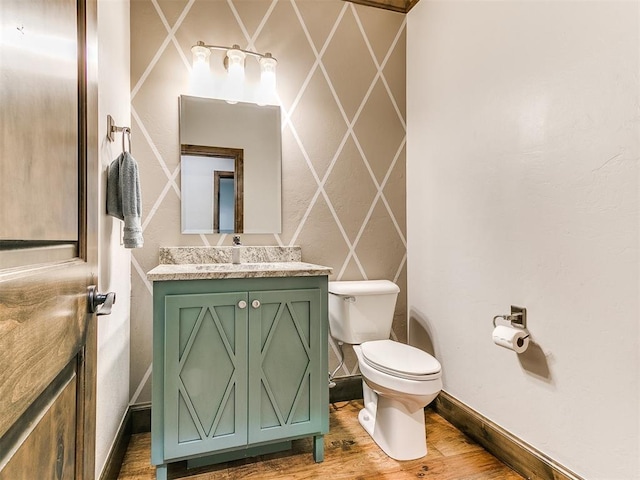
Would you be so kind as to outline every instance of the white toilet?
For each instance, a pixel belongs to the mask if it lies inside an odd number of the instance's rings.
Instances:
[[[352,345],[357,356],[363,380],[364,407],[359,413],[359,422],[385,453],[396,460],[410,460],[420,458],[427,454],[424,414],[423,408],[436,398],[442,387],[440,363],[428,353],[408,345],[389,340],[397,296],[400,290],[395,283],[385,280],[368,281],[343,281],[329,282],[329,324],[331,336],[337,341]]]

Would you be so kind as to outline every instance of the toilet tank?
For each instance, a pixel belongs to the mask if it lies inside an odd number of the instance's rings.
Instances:
[[[337,340],[349,344],[360,344],[367,341],[389,339],[397,297],[400,290],[396,284],[387,280],[370,280],[368,281],[341,281],[329,282],[329,324],[331,336]]]

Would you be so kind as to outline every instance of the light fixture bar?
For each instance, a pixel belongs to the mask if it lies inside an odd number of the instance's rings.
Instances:
[[[203,41],[199,41],[191,47],[193,59],[191,74],[191,90],[205,96],[217,96],[224,99],[231,104],[240,101],[248,101],[263,105],[276,104],[278,100],[276,89],[276,77],[277,61],[270,52],[262,53],[241,49],[239,45],[235,44],[230,47],[226,46],[205,44]],[[260,69],[260,85],[250,84],[245,84],[245,69],[247,56],[255,57]],[[210,58],[213,51],[224,51],[223,65],[227,72],[226,80],[211,74]]]
[[[192,46],[192,50],[198,47],[203,47],[212,50],[226,51],[231,50],[238,50],[244,53],[244,54],[259,58],[272,58],[277,61],[272,55],[271,53],[267,52],[263,54],[260,53],[242,49],[236,44],[232,45],[231,47],[227,46],[213,45],[208,45],[201,41],[197,41],[196,45]]]

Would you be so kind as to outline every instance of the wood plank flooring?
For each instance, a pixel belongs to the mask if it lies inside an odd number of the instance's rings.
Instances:
[[[362,400],[332,404],[330,408],[330,431],[325,437],[325,461],[315,464],[312,455],[312,441],[308,439],[294,441],[292,450],[273,454],[200,468],[186,470],[186,462],[179,462],[169,466],[169,479],[208,480],[267,479],[292,480],[317,479],[372,480],[376,479],[399,480],[412,479],[435,480],[519,480],[523,478],[472,441],[432,410],[426,409],[428,455],[420,460],[399,462],[388,457],[382,452],[358,423],[357,414],[362,407]],[[155,469],[150,463],[150,433],[132,435],[118,480],[155,480]]]

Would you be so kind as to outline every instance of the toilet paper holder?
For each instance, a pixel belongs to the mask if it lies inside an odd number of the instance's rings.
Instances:
[[[518,328],[527,329],[527,313],[526,308],[511,305],[511,313],[507,315],[498,315],[494,316],[493,321],[493,326],[496,327],[497,320],[500,319],[510,322],[511,325]]]

